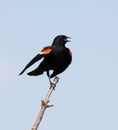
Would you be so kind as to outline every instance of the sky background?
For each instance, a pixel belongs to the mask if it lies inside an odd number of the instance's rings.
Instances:
[[[64,34],[71,37],[71,42],[66,45],[73,51],[73,59],[72,63],[66,71],[59,75],[60,79],[56,89],[53,93],[51,99],[51,103],[55,106],[47,110],[39,127],[39,129],[46,130],[50,129],[63,130],[112,130],[118,130],[118,1],[116,0],[49,0],[51,1],[43,0],[22,0],[18,1],[12,0],[0,1],[0,60],[1,58],[0,67],[0,130],[30,130],[36,118],[40,108],[41,101],[45,96],[49,87],[49,83],[46,74],[36,77],[30,77],[25,74],[19,77],[18,75],[24,67],[44,46],[51,45],[53,38],[59,34]],[[26,71],[27,72],[34,69],[40,62],[39,62]]]

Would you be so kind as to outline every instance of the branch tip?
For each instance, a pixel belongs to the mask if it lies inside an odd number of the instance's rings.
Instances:
[[[58,83],[59,79],[59,77],[57,76],[54,77],[54,82]]]

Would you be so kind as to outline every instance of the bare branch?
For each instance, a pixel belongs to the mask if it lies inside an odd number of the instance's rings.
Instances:
[[[57,83],[58,83],[59,79],[57,76],[54,78],[54,80],[49,89],[45,98],[45,100],[42,100],[40,111],[34,124],[32,128],[32,130],[37,130],[40,123],[43,117],[44,113],[46,109],[46,108],[53,107],[53,105],[48,105],[49,101],[50,103],[49,99],[51,95],[51,94],[53,91],[53,89],[54,91]]]

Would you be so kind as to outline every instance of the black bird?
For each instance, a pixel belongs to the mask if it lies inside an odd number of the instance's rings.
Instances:
[[[71,41],[68,39],[71,38],[64,35],[59,35],[55,37],[51,46],[48,46],[41,50],[41,52],[34,57],[25,67],[19,75],[23,74],[25,70],[35,63],[36,62],[42,58],[43,58],[43,60],[36,69],[28,73],[28,75],[33,76],[41,75],[42,74],[46,71],[47,73],[48,78],[49,76],[49,80],[55,76],[61,73],[68,67],[72,60],[72,52],[66,47],[65,46],[66,43]],[[49,74],[49,70],[53,70],[53,73],[51,75]]]

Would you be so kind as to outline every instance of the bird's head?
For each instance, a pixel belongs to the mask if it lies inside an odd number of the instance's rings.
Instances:
[[[70,37],[63,35],[59,35],[55,37],[52,44],[54,46],[65,46],[66,43],[71,41],[69,40],[70,38]]]

